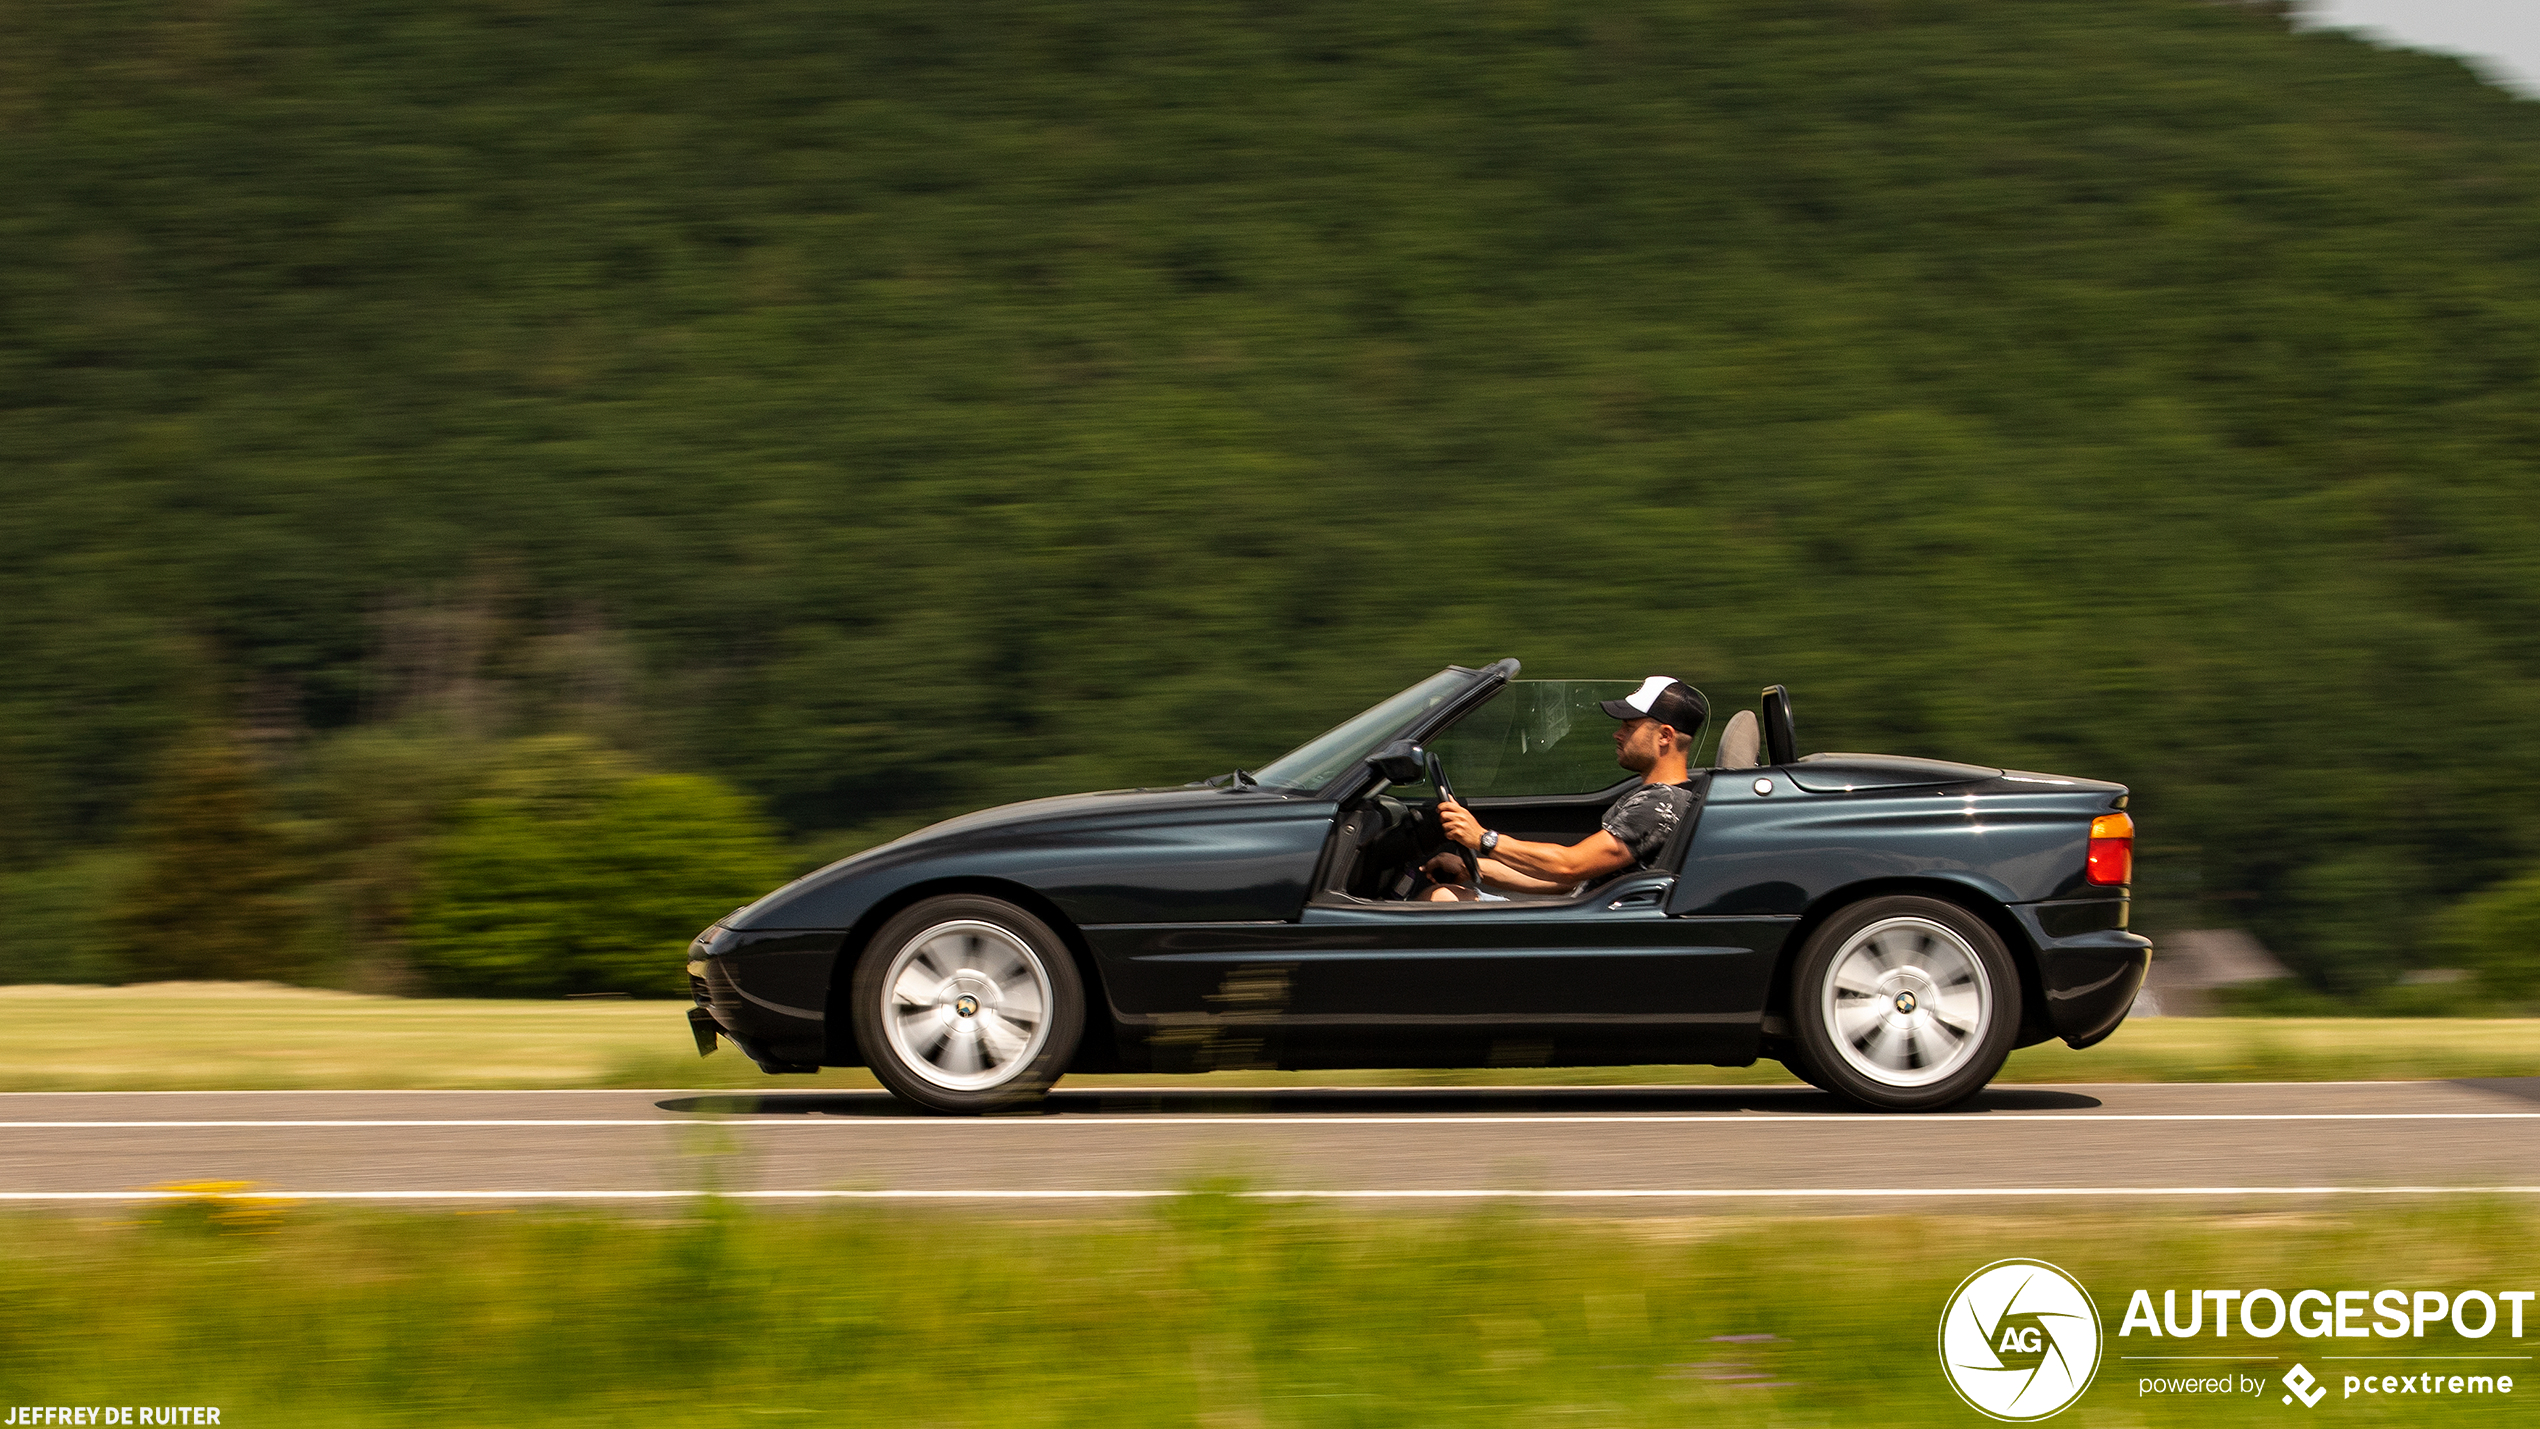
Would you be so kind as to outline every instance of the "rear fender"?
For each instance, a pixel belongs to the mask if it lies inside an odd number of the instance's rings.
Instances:
[[[1979,918],[1999,936],[2020,977],[2022,1020],[2013,1046],[2024,1047],[2047,1041],[2057,1034],[2048,1019],[2045,991],[2038,964],[2037,946],[2028,929],[2001,901],[1974,885],[1941,878],[1867,880],[1834,890],[1817,899],[1793,927],[1779,954],[1768,994],[1766,1028],[1777,1037],[1788,1037],[1792,1005],[1791,984],[1798,955],[1819,926],[1843,909],[1869,898],[1899,895],[1931,897],[1957,905]]]

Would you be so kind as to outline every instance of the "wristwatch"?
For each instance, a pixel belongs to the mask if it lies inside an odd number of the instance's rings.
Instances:
[[[1501,839],[1501,834],[1495,830],[1483,832],[1478,844],[1478,853],[1489,856],[1494,851]]]

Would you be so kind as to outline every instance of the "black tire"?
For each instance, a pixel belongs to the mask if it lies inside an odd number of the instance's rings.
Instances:
[[[1954,903],[1923,896],[1876,897],[1840,910],[1811,935],[1800,954],[1792,982],[1791,1015],[1798,1042],[1796,1053],[1819,1076],[1808,1078],[1831,1092],[1874,1110],[1923,1111],[1954,1105],[1979,1091],[1996,1075],[2015,1038],[2022,1014],[2019,975],[2000,939],[1983,920]]]
[[[1795,1043],[1784,1047],[1778,1058],[1789,1072],[1804,1082],[1819,1089],[1831,1092],[1836,1089],[1828,1085],[1824,1074]]]
[[[876,933],[857,962],[850,989],[850,1018],[867,1065],[890,1092],[919,1108],[942,1113],[973,1114],[1012,1109],[1036,1103],[1066,1069],[1082,1036],[1085,1001],[1081,978],[1066,946],[1042,920],[1011,904],[984,896],[959,895],[925,900],[901,912]]]

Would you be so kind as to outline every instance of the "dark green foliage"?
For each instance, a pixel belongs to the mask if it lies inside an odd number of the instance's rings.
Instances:
[[[782,881],[784,865],[774,839],[750,801],[709,777],[637,773],[600,748],[567,736],[525,740],[506,752],[483,793],[465,802],[433,847],[425,887],[408,931],[414,958],[428,977],[444,991],[478,995],[531,995],[577,992],[685,993],[688,987],[681,947],[701,926]]]
[[[401,993],[419,990],[406,939],[435,839],[487,774],[493,747],[419,720],[347,730],[322,741],[300,764],[290,790],[313,834],[302,872],[311,885],[313,950],[328,983],[364,991]]]
[[[2440,944],[2465,967],[2481,973],[2490,1008],[2528,1006],[2540,990],[2540,870],[2491,888],[2448,911],[2438,929]]]
[[[133,981],[291,979],[302,971],[296,939],[301,912],[292,895],[298,871],[293,851],[272,826],[253,768],[235,741],[199,736],[170,751],[137,808],[134,840],[140,864],[112,901],[124,975]]]
[[[124,981],[123,950],[113,914],[121,894],[132,885],[135,860],[127,851],[91,852],[43,867],[0,874],[0,983],[114,983]]]
[[[2526,798],[2540,783],[2540,114],[2463,69],[2195,0],[1684,0],[1288,7],[908,3],[565,6],[254,0],[237,6],[17,5],[0,37],[0,773],[16,864],[115,836],[144,770],[208,675],[267,691],[321,732],[394,711],[398,611],[458,609],[495,586],[522,631],[622,631],[617,739],[657,766],[708,769],[765,799],[794,831],[875,826],[1020,794],[1189,778],[1262,759],[1438,663],[1514,654],[1552,676],[1682,672],[1731,710],[1770,680],[1796,689],[1803,745],[1929,754],[2122,779],[2138,788],[2147,915],[2181,924],[2240,918],[2323,984],[2370,986],[2410,960],[2426,913],[2540,857]]]

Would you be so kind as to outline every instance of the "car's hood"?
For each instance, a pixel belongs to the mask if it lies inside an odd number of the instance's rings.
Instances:
[[[722,923],[734,927],[752,927],[759,916],[808,886],[854,877],[866,867],[898,862],[933,845],[949,845],[994,832],[1045,826],[1147,821],[1176,810],[1224,810],[1231,804],[1281,800],[1281,796],[1250,789],[1234,792],[1223,788],[1176,786],[1165,788],[1132,788],[1033,799],[972,812],[932,824],[804,874],[730,914]]]
[[[1280,797],[1255,790],[1232,791],[1222,788],[1178,786],[1166,788],[1134,788],[1057,796],[1028,800],[968,813],[926,826],[867,853],[992,829],[1113,817],[1143,817],[1180,808],[1224,808],[1230,800]]]

